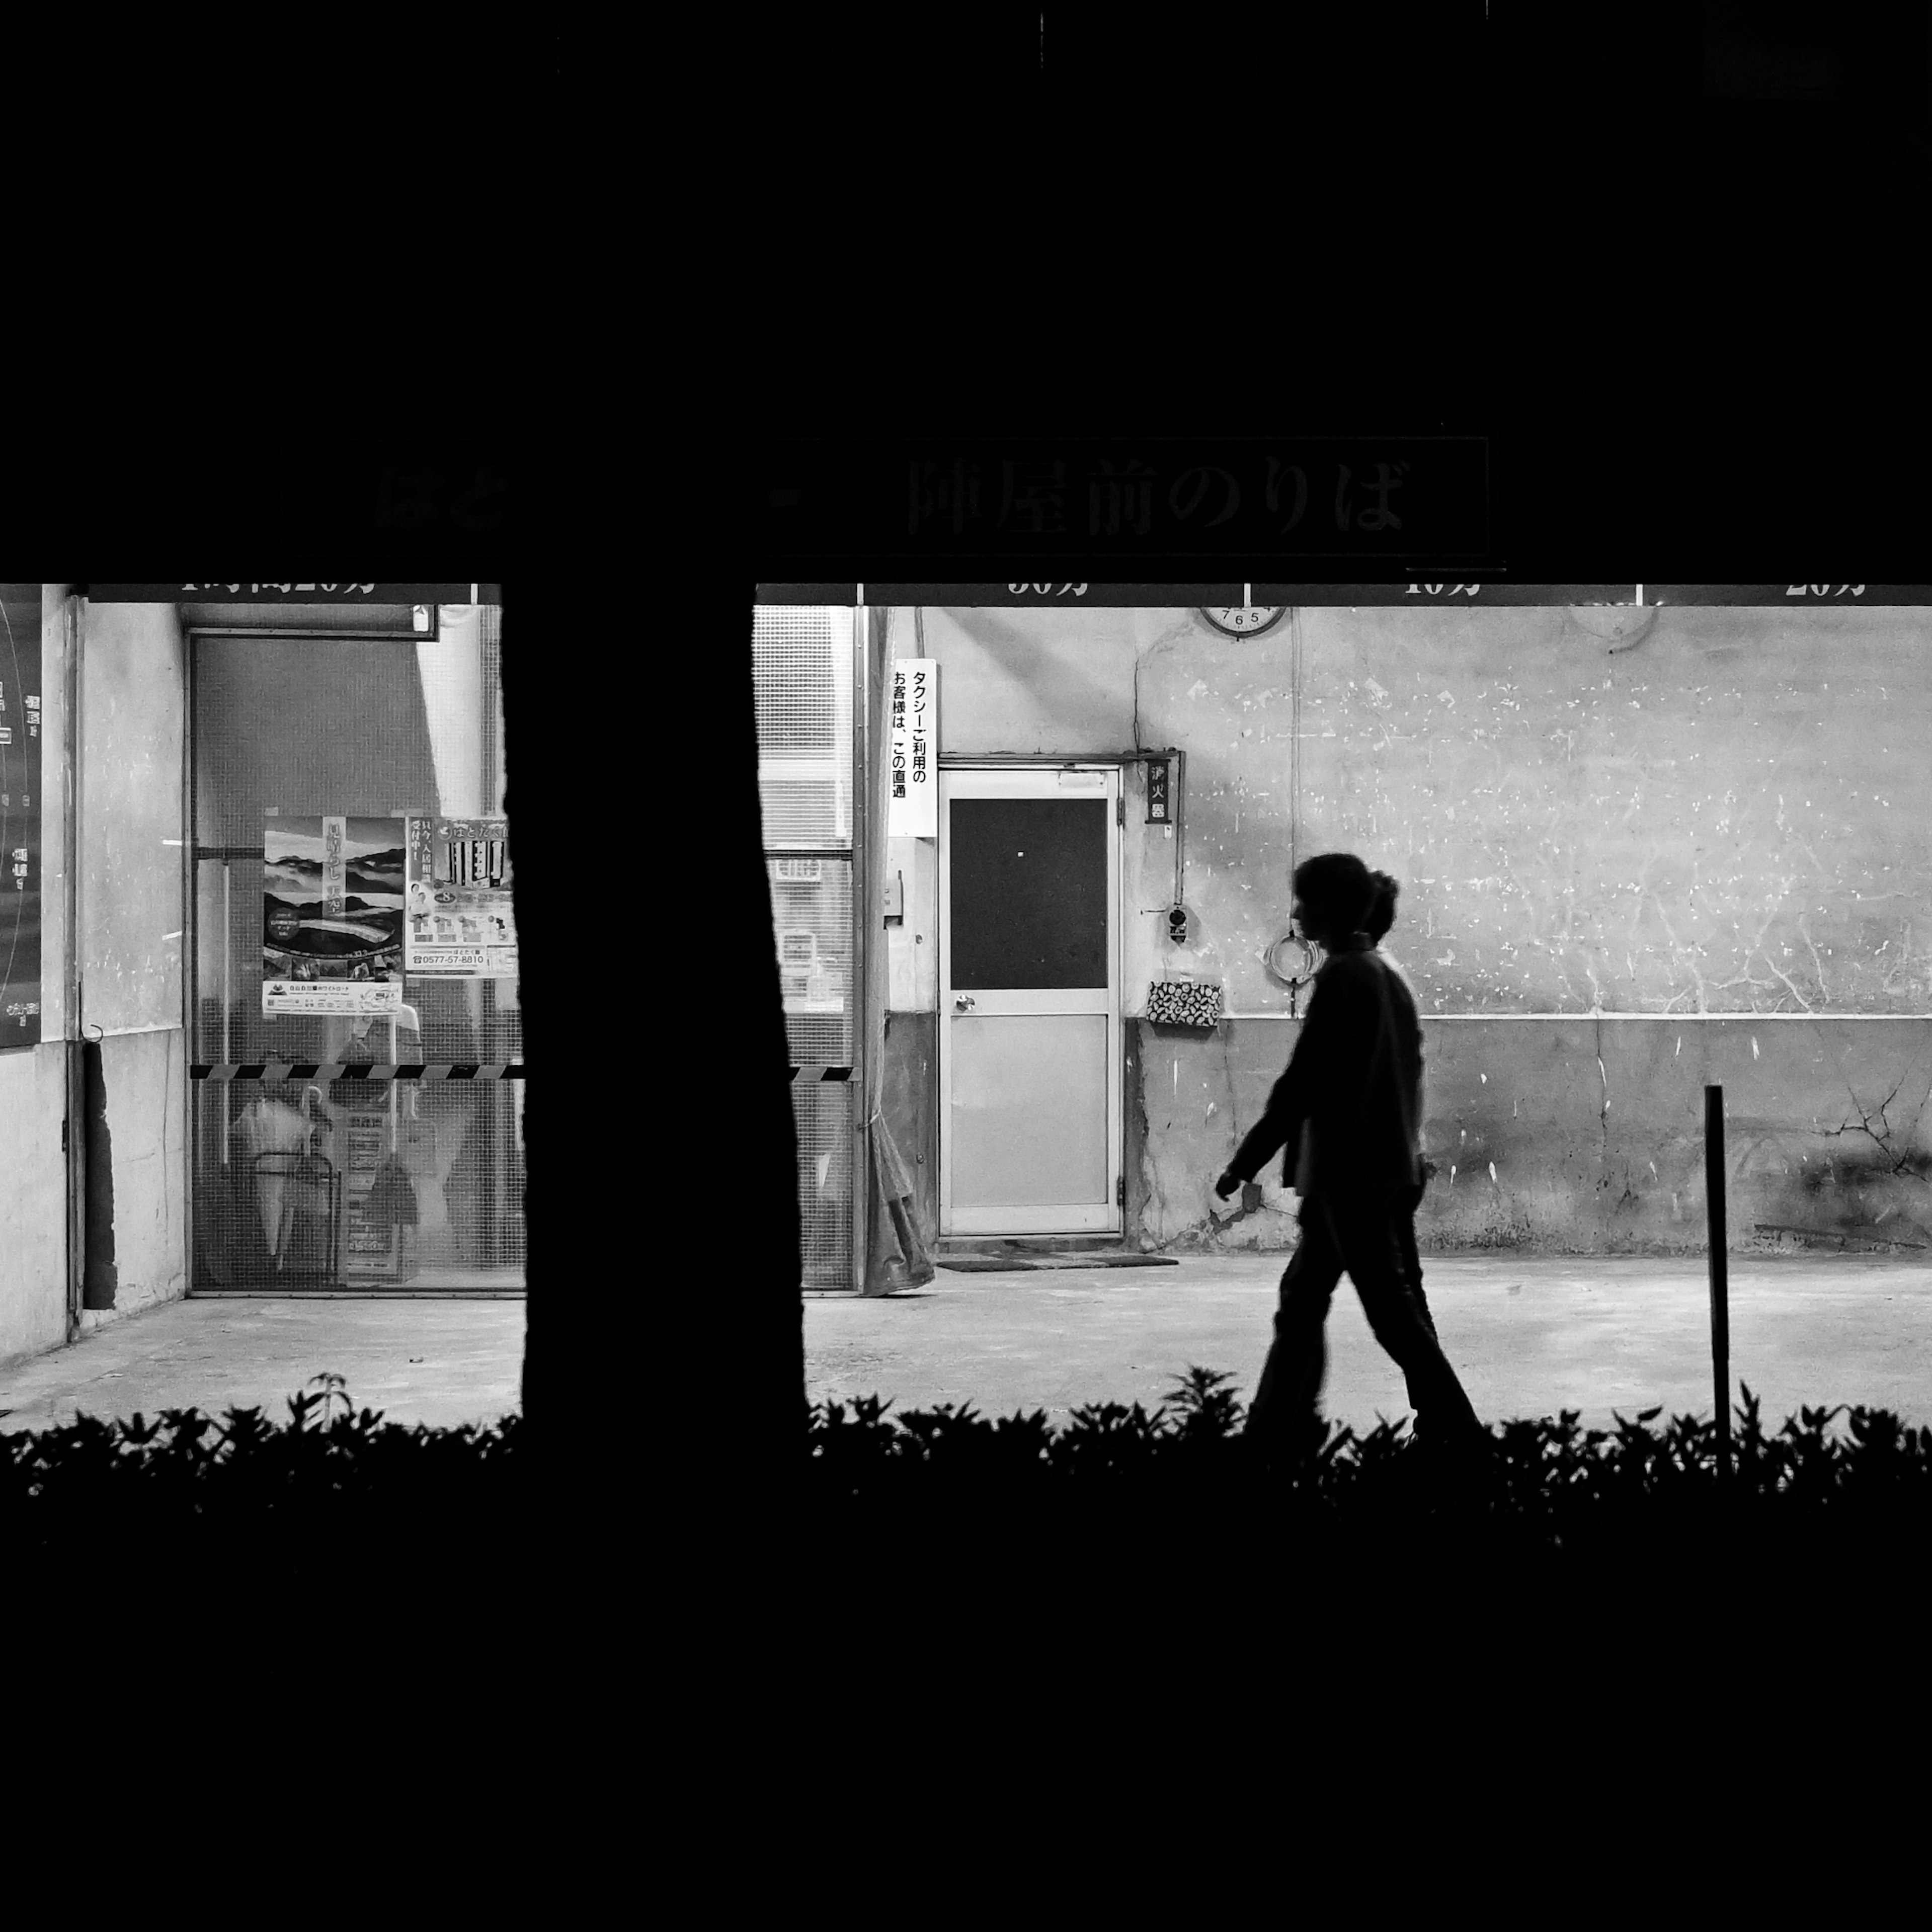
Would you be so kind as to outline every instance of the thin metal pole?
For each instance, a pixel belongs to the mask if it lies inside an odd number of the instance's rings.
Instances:
[[[80,878],[84,853],[81,660],[83,645],[82,599],[70,593],[64,602],[62,678],[63,793],[64,805],[62,822],[64,1028],[68,1080],[68,1340],[77,1339],[84,1298],[86,1237],[86,1192],[87,1179],[82,1004],[82,944],[80,923],[82,907]]]
[[[1708,1238],[1710,1314],[1714,1387],[1720,1474],[1729,1475],[1731,1460],[1728,1361],[1729,1349],[1723,1089],[1720,1084],[1706,1084],[1706,1091],[1705,1148]]]
[[[231,1064],[230,1042],[232,920],[230,895],[231,868],[225,860],[223,868],[224,896],[222,997],[222,1062],[225,1065]],[[230,1089],[224,1079],[224,1130],[222,1138],[222,1163],[225,1168],[230,1163],[230,1128],[232,1124],[232,1108],[226,1096]]]
[[[847,1142],[850,1150],[850,1288],[862,1294],[867,1282],[870,1150],[869,1114],[875,1057],[868,1050],[872,1017],[868,968],[872,956],[870,875],[874,830],[869,808],[871,782],[868,614],[860,586],[860,601],[853,610],[851,652],[852,730],[850,800],[852,930],[847,985],[852,1072],[849,1087],[853,1131]]]

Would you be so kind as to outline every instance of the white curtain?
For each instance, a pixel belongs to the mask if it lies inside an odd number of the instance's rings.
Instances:
[[[439,795],[436,808],[448,816],[482,816],[496,808],[496,801],[484,797],[484,712],[482,607],[445,605],[440,610],[440,636],[416,644]]]
[[[481,816],[501,807],[484,796],[484,695],[482,607],[444,605],[439,610],[439,636],[416,643],[422,688],[427,713],[438,794],[436,810],[448,816]],[[482,983],[472,980],[464,986],[472,1022],[480,1030],[484,1008]]]

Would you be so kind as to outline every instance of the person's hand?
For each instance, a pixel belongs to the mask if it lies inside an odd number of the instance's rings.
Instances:
[[[1224,1172],[1214,1183],[1214,1191],[1219,1198],[1224,1200],[1229,1198],[1243,1184],[1240,1178],[1229,1172]]]

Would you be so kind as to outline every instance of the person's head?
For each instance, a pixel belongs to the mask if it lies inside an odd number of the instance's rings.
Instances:
[[[1294,876],[1294,920],[1302,933],[1313,943],[1328,947],[1362,928],[1374,908],[1379,894],[1368,869],[1358,856],[1347,854],[1328,854],[1315,856],[1297,866]]]
[[[1377,892],[1377,899],[1362,928],[1378,945],[1392,926],[1400,889],[1398,882],[1387,873],[1377,871],[1370,875]]]

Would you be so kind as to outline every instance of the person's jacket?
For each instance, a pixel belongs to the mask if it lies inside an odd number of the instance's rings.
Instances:
[[[1240,1180],[1250,1180],[1280,1148],[1288,1147],[1283,1178],[1303,1198],[1346,1192],[1398,1193],[1419,1185],[1422,1048],[1418,1010],[1406,984],[1361,934],[1332,952],[1317,974],[1294,1052],[1259,1121],[1244,1139],[1228,1168]]]

